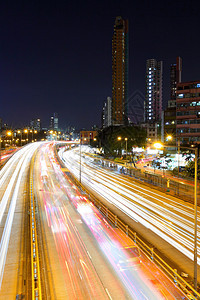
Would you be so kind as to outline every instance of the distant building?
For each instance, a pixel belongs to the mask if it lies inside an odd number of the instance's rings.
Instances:
[[[181,57],[177,57],[176,60],[176,64],[171,64],[170,69],[170,99],[168,102],[168,107],[176,107],[176,94],[177,84],[181,82],[182,72],[182,61]]]
[[[94,139],[97,135],[98,134],[97,131],[81,131],[80,134],[80,139],[82,144],[90,144],[93,139],[94,141]]]
[[[38,117],[38,119],[32,119],[30,122],[30,128],[35,130],[40,131],[41,129],[41,121]]]
[[[104,104],[103,108],[102,119],[102,127],[105,128],[112,125],[112,99],[111,97],[107,97],[107,99]]]
[[[146,65],[146,91],[145,95],[144,112],[144,117],[145,123],[152,123],[159,122],[161,121],[162,105],[162,88],[163,66],[163,62],[161,61],[157,61],[154,59],[148,59]]]
[[[115,20],[114,31],[112,42],[112,125],[126,125],[128,118],[128,53],[129,49],[128,42],[128,20],[123,20],[121,16],[117,16]]]
[[[50,119],[50,124],[49,129],[52,130],[54,129],[54,117],[52,115]]]
[[[50,130],[54,130],[58,131],[58,114],[56,113],[55,112],[53,116],[51,116],[50,121]]]
[[[146,88],[144,106],[144,121],[146,125],[145,125],[147,129],[147,139],[152,142],[157,140],[158,138],[158,131],[160,136],[161,121],[162,111],[162,87],[163,67],[163,63],[162,61],[158,61],[155,59],[148,59],[146,63]]]
[[[179,138],[182,144],[191,144],[200,143],[200,79],[199,81],[195,81],[179,83],[177,84],[176,99],[176,126],[177,138]]]
[[[176,96],[177,84],[181,82],[182,72],[182,61],[181,57],[177,57],[176,60],[176,64],[171,64],[170,69],[170,99],[168,102],[168,106],[166,110],[165,111],[165,118],[164,116],[165,121],[164,126],[165,136],[166,138],[168,134],[173,136],[173,143],[175,143],[176,139],[175,140],[176,134]]]

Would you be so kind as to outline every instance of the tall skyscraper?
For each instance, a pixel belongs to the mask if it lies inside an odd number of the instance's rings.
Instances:
[[[30,125],[31,129],[33,129],[39,131],[41,130],[41,121],[38,117],[38,119],[33,119],[30,121]]]
[[[146,65],[146,91],[145,95],[144,112],[144,117],[145,123],[154,123],[159,122],[161,121],[162,105],[162,86],[163,66],[163,62],[161,61],[157,61],[154,59],[148,59]]]
[[[165,110],[165,115],[164,120],[165,118],[164,128],[165,134],[166,136],[171,135],[174,137],[173,141],[175,144],[176,128],[176,100],[177,84],[181,83],[182,67],[182,61],[181,57],[177,57],[176,59],[176,63],[175,64],[171,64],[170,69],[170,98],[168,102],[168,106]]]
[[[200,144],[200,80],[197,81],[177,83],[176,104],[176,122],[177,138],[179,138],[181,143],[189,145],[194,144]]]
[[[181,82],[182,68],[182,61],[181,57],[177,57],[176,60],[176,64],[171,64],[170,69],[170,100],[168,102],[168,107],[176,107],[176,94],[177,84]]]
[[[54,113],[54,130],[58,130],[58,114],[56,113]]]
[[[58,130],[58,114],[56,113],[55,112],[53,116],[51,116],[50,123],[50,130]]]
[[[112,124],[111,119],[112,121],[111,110],[112,112],[111,108],[112,104],[112,99],[111,97],[107,97],[107,101],[104,103],[102,117],[102,127],[105,128],[111,126]]]
[[[128,20],[123,20],[121,16],[117,16],[115,21],[113,38],[112,41],[112,125],[126,125],[128,118]]]

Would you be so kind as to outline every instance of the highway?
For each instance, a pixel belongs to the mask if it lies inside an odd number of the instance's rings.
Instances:
[[[94,162],[94,158],[82,155],[81,162],[82,162],[81,173],[81,182],[90,190],[101,199],[105,201],[112,210],[116,208],[131,219],[130,223],[139,229],[138,225],[142,226],[141,234],[152,243],[157,244],[161,251],[168,255],[169,250],[173,251],[172,247],[184,255],[184,265],[182,257],[180,261],[181,269],[190,272],[193,267],[191,263],[193,259],[194,231],[194,218],[193,205],[185,203],[179,199],[164,194],[141,184],[130,178],[107,169],[103,169],[98,165],[98,161]],[[80,154],[79,150],[64,151],[62,150],[59,155],[68,169],[75,175],[78,180],[80,179]],[[200,253],[199,232],[198,235],[198,264],[200,264]],[[162,241],[168,242],[168,246],[162,247]],[[174,258],[178,264],[178,254]],[[199,212],[198,214],[198,233],[199,231]],[[157,242],[159,236],[161,242]]]
[[[41,270],[43,281],[43,294],[43,298],[60,299],[131,299],[129,293],[108,264],[104,256],[100,253],[95,241],[94,241],[90,231],[84,223],[79,213],[70,200],[69,196],[79,197],[76,187],[71,185],[66,179],[60,167],[56,162],[53,153],[53,149],[48,144],[41,149],[36,158],[34,172],[35,184],[35,191],[38,201],[38,206],[40,211],[41,227],[41,243],[46,246],[44,250],[44,260]]]
[[[112,226],[66,175],[57,161],[54,152],[54,143],[34,143],[22,148],[13,155],[2,169],[0,173],[0,281],[0,299],[16,299],[17,294],[21,298],[31,299],[31,272],[30,255],[31,251],[28,220],[31,216],[30,209],[30,197],[29,174],[33,180],[33,190],[36,221],[37,239],[39,255],[35,256],[39,258],[41,286],[42,295],[41,299],[153,299],[188,299],[175,284],[171,282],[161,270],[141,252],[139,248],[120,230]],[[71,160],[71,167],[77,166],[76,160]],[[68,150],[69,155],[75,152]],[[34,237],[34,246],[36,237]]]
[[[186,299],[182,292],[144,255],[139,253],[141,252],[134,243],[122,232],[118,229],[112,227],[84,195],[78,189],[64,173],[55,158],[52,146],[47,145],[42,148],[37,156],[35,168],[35,192],[37,196],[41,221],[41,229],[43,244],[46,244],[46,261],[42,267],[46,281],[50,284],[46,289],[46,294],[50,294],[53,299],[158,299]]]
[[[0,173],[0,299],[15,299],[17,294],[21,294],[25,289],[27,268],[25,268],[26,258],[26,252],[24,240],[25,235],[24,226],[26,220],[25,213],[27,190],[27,180],[29,164],[33,154],[40,145],[40,143],[36,143],[27,146],[16,152],[2,169]]]

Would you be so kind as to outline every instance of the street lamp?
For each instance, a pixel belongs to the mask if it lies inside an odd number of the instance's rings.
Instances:
[[[22,132],[23,131],[19,130],[16,132],[21,135],[20,144],[21,147],[22,145]]]
[[[33,142],[33,130],[30,130],[30,133],[32,133],[32,141],[30,142]]]
[[[126,144],[126,161],[127,159],[127,144],[128,138],[125,138]]]
[[[195,224],[194,229],[194,287],[196,291],[197,289],[197,170],[198,166],[197,164],[198,148],[195,148],[195,177],[194,194],[194,220]]]
[[[155,142],[157,143],[154,143],[154,147],[158,150],[159,150],[165,146],[161,143],[159,142]],[[165,174],[164,171],[164,166],[163,168],[163,178]],[[154,174],[155,172],[155,164],[154,166]]]
[[[7,133],[6,133],[8,137],[11,137],[10,142],[10,146],[11,144],[12,136],[12,132],[11,131],[7,131]]]
[[[2,140],[1,139],[2,139],[2,135],[0,131],[0,167],[1,169],[1,144]]]
[[[37,134],[39,132],[36,130],[34,130],[34,133]],[[36,138],[36,140],[37,140],[37,139]]]
[[[167,141],[172,141],[173,137],[170,135],[169,134],[166,138]]]
[[[80,136],[80,171],[79,169],[80,174],[79,181],[81,185],[81,147],[82,143],[82,139]]]
[[[122,139],[121,136],[117,137],[118,142],[119,141],[123,140]],[[122,148],[122,144],[121,142],[121,146]]]
[[[24,133],[27,133],[27,144],[28,142],[28,129],[24,129]]]
[[[163,146],[160,142],[156,142],[155,144],[154,142],[154,147],[158,150],[162,148]]]
[[[194,287],[196,291],[197,289],[197,189],[198,171],[198,166],[197,162],[198,158],[198,147],[194,148],[192,144],[192,148],[190,147],[184,147],[180,146],[180,139],[178,139],[178,153],[180,152],[180,148],[182,148],[189,149],[195,151],[195,164],[194,189]]]

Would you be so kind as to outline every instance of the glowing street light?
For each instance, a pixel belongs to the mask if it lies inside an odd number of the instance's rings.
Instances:
[[[127,159],[127,144],[128,138],[125,138],[126,144],[126,161]]]
[[[24,129],[24,133],[27,133],[27,144],[28,142],[28,129]]]
[[[170,135],[169,135],[166,137],[167,141],[170,141],[174,138]]]
[[[154,147],[158,150],[162,148],[163,146],[160,142],[156,142],[155,144],[154,142]]]
[[[20,130],[18,130],[17,133],[20,134],[21,137],[20,142],[20,146],[22,146],[22,131]]]

